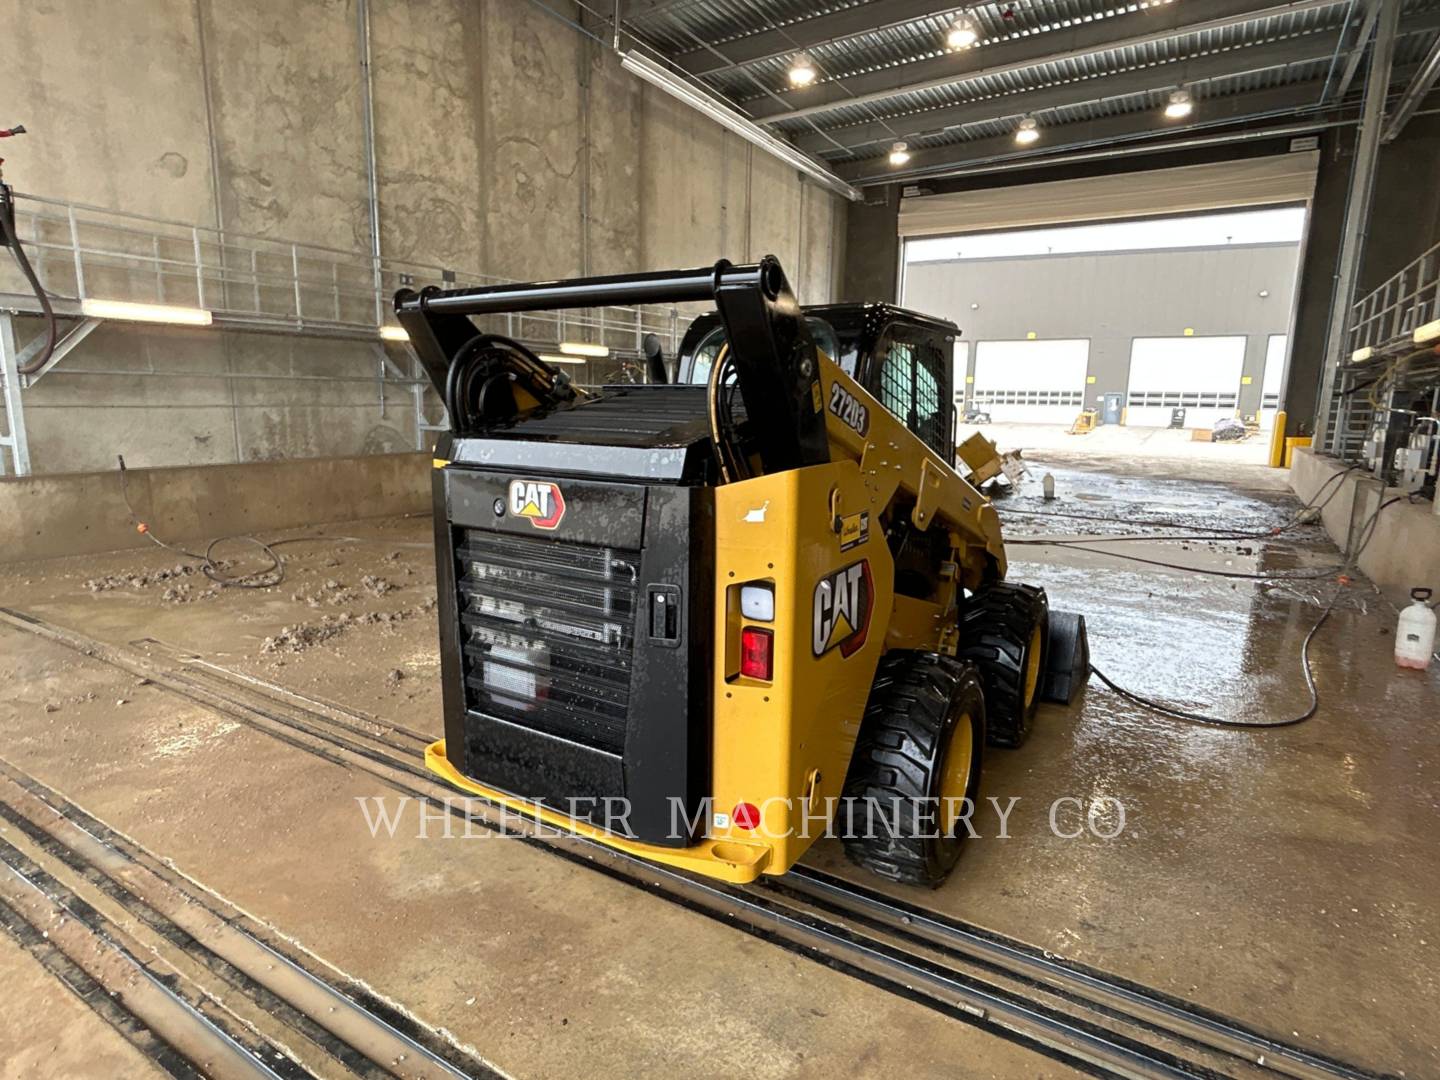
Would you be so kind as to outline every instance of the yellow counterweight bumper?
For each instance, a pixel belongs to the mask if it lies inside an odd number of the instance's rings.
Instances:
[[[531,819],[640,858],[736,884],[749,883],[758,878],[770,862],[772,850],[768,844],[742,842],[729,838],[705,840],[685,848],[665,847],[638,842],[614,835],[586,821],[576,819],[545,806],[481,784],[459,772],[448,760],[443,739],[428,745],[425,754],[426,768],[458,790],[484,799]]]

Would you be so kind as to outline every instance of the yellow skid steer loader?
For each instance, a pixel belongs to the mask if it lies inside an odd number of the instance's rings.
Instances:
[[[1008,582],[999,520],[990,502],[953,470],[952,324],[885,305],[799,307],[775,258],[752,264],[462,290],[400,291],[395,312],[450,415],[435,451],[434,490],[445,735],[426,755],[430,767],[457,787],[646,858],[737,883],[784,872],[829,828],[855,862],[895,880],[938,885],[957,860],[986,745],[1019,746],[1045,690],[1047,673],[1077,671],[1074,640],[1050,659],[1049,609],[1042,589]],[[555,309],[710,301],[717,309],[689,327],[670,383],[651,343],[655,382],[584,391],[521,342],[480,329],[474,318]]]

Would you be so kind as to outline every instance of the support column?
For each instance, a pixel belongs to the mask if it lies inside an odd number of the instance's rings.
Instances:
[[[3,399],[8,430],[0,438],[0,445],[9,453],[10,467],[6,467],[6,454],[0,451],[0,476],[12,471],[15,475],[26,476],[31,472],[19,374],[17,370],[17,352],[13,314],[0,314],[0,383],[3,387]]]
[[[1378,5],[1374,45],[1368,71],[1358,143],[1351,175],[1325,348],[1321,384],[1316,407],[1314,445],[1321,450],[1329,450],[1332,440],[1329,411],[1339,365],[1345,361],[1348,353],[1348,327],[1360,259],[1366,239],[1387,94],[1389,88],[1401,0],[1374,0]]]
[[[1239,388],[1238,407],[1241,416],[1259,415],[1261,404],[1268,346],[1269,334],[1261,332],[1248,334],[1242,368],[1241,384]],[[1248,376],[1250,383],[1244,382]]]

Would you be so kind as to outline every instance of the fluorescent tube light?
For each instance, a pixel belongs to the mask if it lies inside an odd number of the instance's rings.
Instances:
[[[410,339],[408,333],[403,327],[391,325],[384,325],[379,328],[379,336],[382,340],[394,342],[408,342]]]
[[[853,201],[859,201],[862,196],[860,191],[795,147],[767,131],[747,117],[690,83],[677,77],[666,68],[635,51],[622,52],[622,67],[794,168],[800,170],[830,189]]]
[[[1413,341],[1418,344],[1427,343],[1440,337],[1440,320],[1435,320],[1417,327],[1413,332]]]
[[[90,318],[143,322],[209,326],[213,321],[212,312],[206,309],[97,299],[82,299],[81,304],[81,314]]]
[[[610,350],[607,346],[588,343],[562,342],[559,346],[560,352],[577,357],[590,357],[601,358],[609,356]]]
[[[583,364],[587,362],[585,358],[565,355],[561,354],[538,354],[541,360],[553,364]]]

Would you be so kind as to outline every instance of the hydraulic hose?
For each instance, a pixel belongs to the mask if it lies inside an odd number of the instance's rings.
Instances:
[[[46,344],[37,356],[24,364],[17,365],[17,372],[22,375],[34,374],[43,368],[53,354],[57,340],[57,329],[56,318],[48,294],[40,282],[22,246],[9,214],[0,209],[0,230],[9,246],[20,269],[34,293],[46,320]],[[14,206],[6,191],[4,201]]]
[[[530,394],[540,399],[553,401],[584,393],[569,382],[568,376],[551,368],[523,343],[501,335],[481,333],[469,339],[457,349],[449,364],[444,391],[444,400],[454,430],[462,433],[473,430],[484,416],[486,397],[493,387],[523,373],[528,377]],[[478,363],[486,354],[506,353],[515,364],[514,368],[489,373],[481,385],[476,388],[474,380],[482,374]]]

